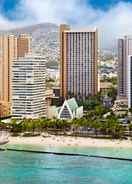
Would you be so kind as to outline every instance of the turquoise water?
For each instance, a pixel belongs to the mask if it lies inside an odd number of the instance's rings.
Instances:
[[[55,155],[35,154],[18,152],[6,151],[0,151],[0,184],[132,184],[132,162],[115,160],[99,159],[83,157],[56,156]],[[97,155],[114,156],[122,157],[127,158],[132,158],[132,149],[128,149],[96,148],[80,148],[70,147],[56,148],[50,147],[44,148],[46,147],[19,145],[10,146],[10,147],[30,149],[49,151],[63,152],[80,153],[84,153]]]

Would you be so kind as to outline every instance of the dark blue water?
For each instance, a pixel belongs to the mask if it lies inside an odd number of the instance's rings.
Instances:
[[[91,158],[83,157],[78,157],[60,156],[40,154],[35,154],[18,152],[6,151],[0,151],[0,184],[132,184],[132,162],[114,160],[100,159]],[[68,147],[62,148],[47,148],[27,146],[16,146],[19,148],[25,147],[24,148],[49,151],[80,153],[97,154],[111,156],[118,156],[128,158],[132,158],[132,149],[124,149],[100,148],[102,149],[96,148],[66,148]]]

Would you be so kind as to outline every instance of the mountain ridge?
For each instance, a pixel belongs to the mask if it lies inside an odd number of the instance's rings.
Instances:
[[[46,60],[46,62],[54,65],[58,65],[59,59],[59,26],[53,23],[39,23],[41,24],[32,25],[19,28],[13,29],[6,31],[7,34],[13,34],[17,36],[17,35],[27,33],[27,34],[31,34],[32,38],[32,49],[33,53],[39,54],[44,56]]]

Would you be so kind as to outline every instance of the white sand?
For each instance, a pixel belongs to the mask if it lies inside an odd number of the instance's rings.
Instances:
[[[58,136],[43,137],[39,136],[40,137],[9,137],[9,144],[13,145],[14,144],[21,144],[38,145],[55,146],[71,146],[94,147],[112,147],[117,148],[115,147],[122,148],[132,148],[132,141],[130,140],[114,140],[98,139],[90,138],[76,137]]]

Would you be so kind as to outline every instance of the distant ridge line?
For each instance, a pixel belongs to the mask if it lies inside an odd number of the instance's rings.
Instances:
[[[10,151],[21,152],[33,153],[38,154],[47,154],[51,155],[66,156],[72,156],[83,157],[96,158],[103,159],[116,160],[127,161],[132,162],[132,159],[130,158],[113,157],[106,156],[94,155],[81,154],[77,153],[79,154],[73,153],[66,153],[58,152],[54,152],[40,151],[30,150],[20,149],[22,150],[18,149],[9,148],[5,149],[0,149],[4,151],[5,150],[6,152],[6,150]]]

